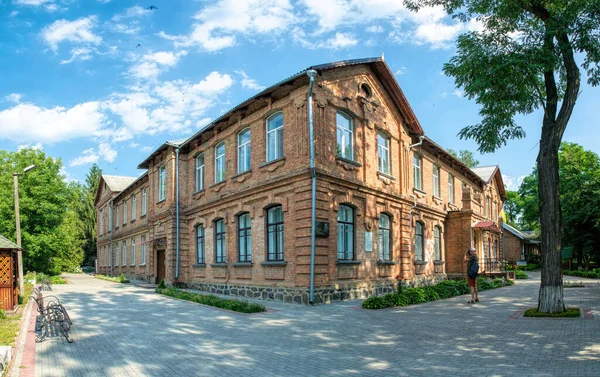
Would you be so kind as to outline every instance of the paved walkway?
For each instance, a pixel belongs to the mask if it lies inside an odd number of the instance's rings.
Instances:
[[[566,303],[592,309],[593,319],[555,320],[511,318],[522,306],[535,306],[540,274],[530,273],[533,279],[481,294],[481,304],[468,305],[466,296],[409,307],[376,311],[358,309],[359,301],[313,307],[267,302],[267,307],[279,310],[263,314],[239,315],[157,295],[151,290],[99,280],[85,275],[68,275],[71,284],[54,287],[53,293],[59,296],[68,309],[74,324],[71,331],[75,343],[69,344],[61,337],[47,339],[36,347],[35,376],[374,376],[599,376],[600,369],[600,285],[596,282],[584,288],[565,289]]]

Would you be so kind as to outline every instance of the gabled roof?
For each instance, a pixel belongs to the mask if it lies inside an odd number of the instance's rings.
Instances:
[[[485,230],[492,231],[499,233],[501,233],[501,232],[496,223],[492,221],[480,221],[473,225],[472,228]]]
[[[20,247],[5,237],[1,235],[0,236],[0,249],[21,249]]]
[[[137,182],[141,181],[142,179],[148,175],[148,171],[146,171],[137,178],[126,187],[121,190],[121,192],[115,196],[113,200],[116,201],[118,200],[121,195],[122,194],[127,191],[130,187],[134,186]]]
[[[138,169],[148,169],[150,161],[157,155],[158,155],[168,148],[168,147],[172,146],[176,148],[182,145],[187,139],[180,139],[182,140],[167,141],[164,143],[148,156],[143,162],[138,165]]]
[[[498,165],[493,165],[491,166],[485,166],[472,168],[470,169],[479,176],[488,184],[490,183],[493,178],[495,178],[501,198],[504,202],[507,198],[506,192],[503,181],[501,173]]]
[[[107,175],[102,175],[99,184],[94,204],[97,204],[100,197],[100,194],[105,183],[108,187],[110,191],[114,193],[118,193],[129,186],[132,183],[138,179],[138,177],[121,176]]]
[[[520,239],[523,240],[533,243],[542,243],[538,240],[534,240],[535,235],[535,232],[529,231],[521,231],[505,223],[503,223],[503,229],[506,230]]]

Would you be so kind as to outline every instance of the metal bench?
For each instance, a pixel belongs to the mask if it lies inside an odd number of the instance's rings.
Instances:
[[[58,329],[69,343],[74,342],[68,335],[72,322],[66,310],[60,301],[56,296],[43,296],[40,288],[35,287],[29,299],[36,301],[38,314],[36,318],[36,342],[41,342],[47,337],[51,327],[55,329]]]
[[[43,291],[51,291],[52,289],[52,284],[49,278],[47,277],[45,277],[41,279],[40,284],[41,282],[41,288],[39,288]]]

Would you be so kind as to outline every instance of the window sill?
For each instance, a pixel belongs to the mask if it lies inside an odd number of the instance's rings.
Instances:
[[[260,264],[265,267],[280,267],[285,266],[289,263],[286,261],[263,261],[265,262],[261,262]]]
[[[146,214],[142,214],[140,217],[140,219],[142,219],[146,217],[148,215]]]
[[[136,219],[133,219],[129,222],[131,223],[135,223]]]
[[[156,204],[158,204],[162,203],[166,201],[166,198],[158,201],[157,202]]]
[[[434,260],[434,265],[444,265],[445,263],[445,261],[441,260]]]
[[[192,266],[196,268],[205,268],[206,266],[206,264],[204,263],[200,263],[202,264],[193,264]]]
[[[142,264],[140,264],[139,267],[144,267],[147,265],[144,263]]]
[[[337,259],[336,264],[341,265],[357,265],[362,263],[362,261],[358,260],[338,260]]]
[[[201,190],[196,191],[191,195],[195,197],[205,193],[205,189],[201,189]]]
[[[423,195],[427,195],[427,193],[426,192],[421,190],[422,189],[414,188],[413,187],[413,192],[419,194]]]
[[[214,263],[210,264],[211,267],[216,268],[223,268],[228,266],[228,264],[226,263]]]
[[[358,167],[362,167],[362,164],[353,160],[348,159],[343,157],[337,156],[336,155],[336,160],[341,162],[350,164]]]
[[[413,264],[418,265],[425,265],[429,263],[426,261],[417,260],[413,262],[415,263]]]
[[[259,165],[259,168],[262,168],[268,166],[272,164],[276,164],[276,163],[285,161],[286,159],[285,157],[282,157],[269,161],[264,162]]]
[[[382,177],[396,182],[397,178],[389,174],[379,171],[377,171],[377,173],[378,177],[382,178]]]
[[[237,174],[231,177],[232,180],[245,175],[253,173],[251,169],[248,170],[244,171]]]
[[[130,267],[135,267],[135,264],[131,264]]]
[[[254,264],[251,262],[237,262],[232,265],[235,267],[250,267]]]
[[[217,182],[209,186],[209,188],[213,188],[218,186],[223,185],[226,183],[226,179],[223,180],[218,182]]]
[[[398,263],[398,261],[388,260],[379,260],[378,259],[377,264],[382,265],[397,265]]]

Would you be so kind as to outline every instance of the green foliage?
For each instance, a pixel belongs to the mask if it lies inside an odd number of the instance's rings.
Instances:
[[[117,277],[108,276],[100,274],[96,274],[95,277],[102,280],[105,280],[117,283],[130,283],[130,281],[125,278],[123,274],[121,276]]]
[[[528,275],[524,272],[520,270],[516,270],[515,273],[515,278],[518,279],[528,279]]]
[[[60,276],[51,276],[49,277],[51,284],[55,285],[56,284],[67,284],[67,281]]]
[[[362,307],[366,309],[379,309],[412,305],[453,297],[469,293],[470,290],[465,279],[460,280],[448,280],[440,282],[433,286],[410,288],[403,289],[401,293],[393,293],[382,296],[374,296],[369,298],[363,302]],[[482,277],[478,277],[478,286],[480,291],[497,288],[508,285],[514,284],[512,281],[499,278],[493,279],[489,279]]]
[[[472,152],[468,150],[460,150],[457,152],[453,149],[448,149],[448,152],[468,167],[471,168],[475,167],[479,165],[479,161],[478,160],[474,158],[474,156]]]
[[[567,308],[564,312],[556,313],[545,313],[539,312],[537,308],[530,308],[524,312],[524,317],[539,317],[562,318],[577,318],[581,316],[580,308]]]
[[[6,319],[6,314],[4,309],[0,309],[0,320],[2,320]]]
[[[526,264],[528,265],[523,266],[519,266],[518,269],[522,271],[536,271],[540,270],[540,266],[539,264],[531,263]]]
[[[161,279],[161,280],[158,285],[157,287],[158,289],[162,289],[166,288],[166,286],[164,280],[165,279]]]
[[[219,308],[244,313],[250,313],[265,312],[266,308],[262,305],[249,302],[245,300],[230,299],[226,299],[211,295],[205,295],[193,293],[169,287],[170,288],[157,288],[155,292],[168,296]]]
[[[520,211],[523,206],[522,200],[518,192],[514,191],[506,190],[507,200],[504,201],[503,206],[506,216],[507,224],[516,228],[519,227],[517,222],[520,214]]]
[[[600,274],[595,271],[572,270],[571,270],[563,270],[563,275],[580,277],[589,278],[595,279],[600,278]]]
[[[129,283],[129,282],[128,278],[127,280],[124,274],[122,273],[119,277],[119,282],[122,283]]]

